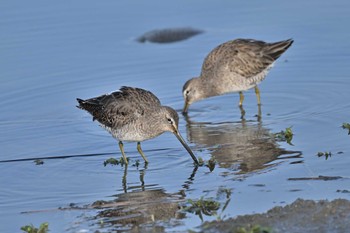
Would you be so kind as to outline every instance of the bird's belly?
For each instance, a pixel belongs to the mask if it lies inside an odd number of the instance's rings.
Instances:
[[[251,88],[257,85],[265,79],[270,68],[263,70],[262,72],[252,77],[246,79],[247,83],[246,85],[248,88],[246,90]]]
[[[105,126],[101,124],[101,128],[102,127],[107,131],[116,139],[119,141],[124,141],[139,142],[150,139],[158,135],[150,135],[134,128],[132,127],[127,126],[120,128],[116,129]]]
[[[236,73],[231,73],[217,78],[217,82],[216,86],[218,87],[218,93],[224,94],[226,93],[244,91],[252,88],[259,84],[260,82],[264,80],[269,70],[272,66],[272,65],[258,74],[250,78],[244,77]]]
[[[216,84],[217,85],[212,85],[215,87],[215,91],[218,95],[223,94],[234,92],[244,91],[249,89],[255,86],[258,83],[253,82],[249,82],[246,78],[239,75],[234,75],[236,76],[233,76],[221,79],[220,81],[220,78]]]

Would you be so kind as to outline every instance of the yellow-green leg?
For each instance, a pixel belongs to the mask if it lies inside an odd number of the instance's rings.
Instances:
[[[128,165],[128,161],[126,156],[124,152],[123,145],[122,141],[119,141],[119,147],[123,157],[125,164]]]
[[[239,106],[242,106],[243,105],[244,97],[243,93],[241,90],[239,93],[240,97]]]
[[[255,86],[255,91],[257,99],[258,105],[261,105],[260,92],[257,86]]]
[[[261,105],[258,105],[258,111],[257,118],[258,122],[261,122],[262,116]]]
[[[145,162],[146,163],[148,163],[148,161],[141,148],[141,144],[139,141],[137,144],[137,149],[138,151],[141,155]]]

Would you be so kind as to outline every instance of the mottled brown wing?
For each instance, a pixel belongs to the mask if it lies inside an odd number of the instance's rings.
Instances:
[[[159,99],[151,92],[140,88],[136,88],[123,86],[123,87],[120,88],[120,92],[122,93],[123,97],[129,101],[135,102],[139,103],[143,105],[148,105],[158,106],[161,104]]]
[[[78,99],[80,105],[79,107],[89,112],[93,116],[93,120],[98,120],[102,124],[108,127],[118,128],[128,124],[132,122],[136,121],[145,114],[146,110],[151,106],[160,106],[160,101],[156,96],[150,92],[139,88],[126,87],[122,87],[119,91],[86,100],[82,100]]]
[[[284,41],[273,43],[268,43],[261,41],[249,39],[238,39],[236,40],[232,40],[220,45],[210,52],[203,63],[201,76],[204,78],[212,76],[220,75],[223,73],[231,72],[236,73],[244,77],[249,78],[254,76],[260,73],[268,67],[290,46],[293,41],[291,40]]]

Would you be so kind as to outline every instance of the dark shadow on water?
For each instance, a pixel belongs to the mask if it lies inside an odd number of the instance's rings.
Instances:
[[[147,41],[149,42],[158,43],[170,43],[185,40],[196,35],[203,33],[203,31],[201,30],[196,29],[188,27],[184,27],[182,28],[170,28],[154,30],[147,32],[138,38],[137,37],[137,41],[143,43]]]
[[[30,161],[41,160],[60,159],[72,158],[81,157],[93,157],[97,156],[110,155],[115,154],[115,152],[109,152],[105,153],[101,153],[83,154],[68,155],[52,156],[42,156],[26,158],[22,158],[9,160],[0,160],[0,163],[19,162]]]
[[[120,156],[120,151],[116,149],[116,151],[114,152],[93,153],[89,154],[81,154],[61,155],[56,155],[44,156],[40,156],[24,158],[17,158],[9,160],[0,160],[0,163],[22,162],[28,161],[43,160],[63,159],[71,158],[84,157],[91,157],[109,155],[113,155],[117,154],[117,156]],[[166,151],[170,148],[160,148],[162,149],[143,150],[145,152],[164,151]]]
[[[291,155],[283,158],[301,158],[301,151],[289,151],[279,147],[279,145],[275,140],[274,136],[269,129],[263,127],[261,122],[247,122],[244,120],[238,122],[212,123],[193,122],[188,116],[185,118],[187,122],[187,134],[188,140],[196,145],[198,149],[208,150],[218,163],[219,167],[228,169],[233,171],[237,174],[244,174],[261,170],[274,165],[268,164],[277,159],[282,155]]]

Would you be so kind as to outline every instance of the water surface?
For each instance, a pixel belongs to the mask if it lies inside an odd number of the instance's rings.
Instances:
[[[4,1],[0,3],[2,11],[0,18],[0,103],[2,108],[0,116],[0,232],[18,232],[21,226],[31,223],[37,226],[48,221],[51,232],[76,232],[83,229],[107,231],[111,229],[135,229],[138,225],[170,231],[192,229],[201,224],[200,218],[194,214],[174,211],[189,199],[211,198],[221,203],[218,214],[223,218],[256,212],[263,212],[278,204],[288,204],[299,198],[318,200],[322,199],[349,198],[349,194],[338,192],[350,188],[348,163],[350,150],[348,131],[341,128],[342,123],[350,121],[349,114],[350,32],[345,30],[350,19],[348,1],[327,2],[311,1],[283,2],[277,1],[263,2],[215,1],[167,2],[105,1],[101,3],[90,1],[78,1],[67,3],[38,1],[32,2]],[[153,140],[144,142],[143,149],[150,162],[145,168],[134,144],[125,144],[125,150],[134,165],[140,159],[140,166],[104,166],[103,162],[108,158],[121,156],[116,141],[95,123],[89,115],[76,108],[75,97],[88,98],[116,90],[122,85],[135,86],[150,90],[166,105],[174,107],[179,113],[183,105],[181,90],[186,80],[199,74],[202,61],[208,52],[218,44],[239,37],[274,41],[293,38],[296,42],[278,61],[266,79],[260,86],[262,100],[261,119],[255,117],[258,112],[254,91],[247,91],[244,106],[246,114],[242,121],[238,106],[238,93],[213,98],[193,104],[187,118],[180,115],[180,131],[196,154],[206,161],[215,156],[217,163],[212,173],[207,167],[194,168],[190,157],[173,135],[167,133]],[[155,29],[193,27],[205,32],[181,42],[165,44],[139,43],[135,40],[145,32]],[[124,217],[109,221],[101,216],[101,210],[92,208],[92,204],[99,200],[115,202]],[[293,145],[275,141],[273,134],[291,126],[294,132]],[[320,175],[345,177],[343,179],[328,181],[293,181],[288,178],[315,177]],[[166,214],[158,218],[152,208],[161,202]],[[227,207],[223,210],[226,198],[219,194],[223,189],[232,192]],[[315,155],[319,152],[331,151],[333,155],[327,159]],[[135,199],[150,207],[146,212],[134,202],[127,202]],[[43,160],[44,165],[37,165],[29,158],[56,158]],[[204,220],[213,220],[218,216],[204,216]],[[108,223],[100,225],[102,219]]]

